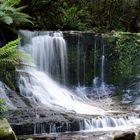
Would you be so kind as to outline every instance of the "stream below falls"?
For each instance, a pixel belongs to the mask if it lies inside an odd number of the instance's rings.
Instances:
[[[16,81],[18,92],[11,91],[7,86],[1,83],[0,91],[5,94],[1,94],[6,101],[7,105],[11,107],[9,113],[9,120],[13,129],[17,135],[43,135],[47,133],[51,134],[70,133],[74,132],[81,133],[102,132],[122,131],[135,129],[140,125],[139,100],[131,96],[131,90],[127,89],[128,90],[121,89],[123,93],[121,100],[116,94],[120,89],[118,90],[114,83],[108,82],[107,75],[107,70],[109,66],[107,63],[109,61],[106,53],[107,43],[103,36],[91,33],[61,32],[34,32],[22,30],[20,32],[24,37],[19,47],[20,50],[26,52],[31,58],[29,61],[22,62],[25,66],[17,68],[18,77]],[[135,101],[130,104],[130,98]],[[13,96],[9,94],[12,92]]]

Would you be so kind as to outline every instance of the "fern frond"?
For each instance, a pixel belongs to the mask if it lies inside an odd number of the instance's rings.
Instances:
[[[19,12],[28,7],[26,6],[22,6],[18,8],[16,8],[16,11]]]
[[[22,6],[17,8],[16,5],[19,1],[20,3],[20,0],[4,0],[6,1],[2,0],[4,1],[0,2],[0,21],[4,23],[9,25],[13,24],[18,25],[24,23],[32,23],[30,19],[31,19],[31,17],[24,13],[22,13],[22,11],[25,7],[26,9],[26,6]]]
[[[0,66],[4,66],[2,65],[6,66],[13,65],[13,66],[18,65],[20,65],[20,62],[24,60],[29,59],[28,55],[23,52],[21,52],[21,51],[17,49],[17,47],[19,43],[20,39],[16,39],[16,40],[10,42],[4,46],[5,47],[0,48]]]
[[[16,46],[17,47],[20,42],[21,39],[19,38],[13,41],[11,41],[7,44],[0,49],[7,49],[11,47]]]

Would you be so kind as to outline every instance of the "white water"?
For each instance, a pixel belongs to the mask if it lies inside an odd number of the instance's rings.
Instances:
[[[124,130],[135,129],[137,125],[140,125],[140,121],[139,116],[132,116],[126,117],[128,116],[120,117],[122,116],[116,117],[107,116],[105,117],[100,117],[88,119],[79,120],[79,124],[77,124],[77,126],[76,130],[81,132],[100,131],[100,132],[103,131],[117,131]],[[34,134],[51,133],[58,133],[63,131],[64,132],[71,132],[73,128],[73,124],[70,123],[72,122],[60,123],[59,125],[55,122],[51,122],[47,124],[38,122],[36,122],[34,126]],[[46,126],[50,129],[45,129],[46,127]]]
[[[98,78],[97,76],[96,78],[96,62],[97,64],[96,60],[97,61],[96,59],[97,55],[96,57],[97,49],[96,43],[96,39],[95,37],[94,44],[94,68],[93,66],[94,73],[93,84],[93,88],[97,88]]]
[[[135,126],[140,124],[140,120],[138,116],[133,116],[113,118],[115,117],[109,117],[105,116],[107,117],[101,117],[90,119],[86,119],[80,122],[81,124],[80,126],[82,127],[79,129],[84,130],[97,130],[101,129],[99,130],[104,129],[102,130],[109,129],[110,131],[110,128],[114,128],[114,129],[118,127],[122,127],[126,129],[128,128],[126,127],[132,126],[130,127],[135,127]]]
[[[104,70],[105,56],[104,48],[104,44],[103,42],[102,49],[102,56],[101,61],[102,59],[101,66],[101,88],[103,92],[105,92],[105,88],[104,75]]]
[[[28,50],[32,57],[35,63],[41,71],[45,72],[47,74],[51,75],[55,80],[60,81],[64,84],[66,84],[67,66],[67,52],[66,43],[61,34],[55,33],[54,32],[53,36],[46,35],[42,36],[37,36],[32,38],[32,44],[28,46],[29,48],[29,50]]]
[[[34,98],[34,101],[38,104],[51,107],[55,106],[59,106],[66,109],[70,111],[74,111],[81,114],[96,114],[101,115],[105,113],[103,110],[93,106],[87,104],[81,101],[83,100],[81,99],[76,96],[71,92],[67,89],[59,85],[49,77],[49,76],[42,72],[34,69],[30,69],[27,71],[23,71],[30,75],[30,77],[27,77],[23,75],[21,75],[19,85],[21,94],[28,97],[28,96]]]
[[[16,109],[16,108],[8,97],[6,91],[8,92],[8,90],[11,90],[0,81],[0,98],[3,99],[4,99],[6,106],[7,104],[8,109]]]
[[[52,78],[61,80],[59,79],[63,78],[65,82],[66,73],[67,57],[66,44],[61,33],[56,34],[40,36],[29,35],[31,40],[32,44],[27,45],[26,51],[30,54],[36,64],[36,68],[31,68],[29,67],[24,70],[19,70],[21,74],[20,76],[19,83],[20,93],[24,96],[28,97],[31,101],[33,101],[39,106],[41,106],[45,108],[49,107],[53,108],[62,109],[66,111],[70,111],[75,112],[80,114],[97,115],[103,115],[107,113],[103,110],[97,107],[90,105],[84,100],[80,97],[78,97],[73,93],[65,87],[62,86],[53,80],[54,79]],[[86,119],[79,125],[81,126],[80,130],[92,130],[94,129],[109,128],[115,127],[116,128],[124,126],[125,130],[128,126],[136,124],[140,124],[140,120],[136,118],[131,118],[129,119],[108,117],[100,118],[100,117],[96,119]],[[102,57],[102,78],[101,82],[104,84],[104,57],[103,57]],[[54,123],[50,124],[50,133],[55,132],[56,132],[56,127]],[[36,123],[35,128],[35,133],[37,133],[37,128],[41,129],[41,133],[43,131],[44,133],[44,126],[42,125],[38,127]],[[60,78],[53,77],[53,72],[59,77]],[[54,44],[56,43],[57,41],[59,45]],[[103,51],[103,55],[101,56],[105,56]],[[79,81],[78,77],[77,80]]]
[[[100,71],[100,76],[96,74],[97,60],[97,55],[96,57],[97,53],[96,55],[97,51],[97,44],[96,39],[95,37],[94,48],[94,70],[93,85],[93,93],[95,97],[99,98],[104,96],[104,97],[108,98],[110,93],[112,92],[111,89],[110,85],[107,85],[105,81],[105,45],[103,37],[101,39],[101,45],[100,43],[102,50],[101,55],[100,59],[101,59],[100,69],[101,73]]]
[[[19,81],[19,85],[20,91],[21,94],[30,98],[37,104],[45,106],[53,107],[53,106],[66,109],[68,111],[72,111],[76,112],[80,114],[99,115],[101,115],[105,114],[105,111],[101,109],[88,104],[80,98],[73,94],[72,92],[65,88],[61,86],[57,83],[50,77],[53,70],[53,68],[56,73],[59,72],[56,70],[60,69],[58,76],[62,76],[64,79],[65,75],[65,64],[67,63],[66,44],[61,33],[55,33],[51,36],[47,35],[34,37],[32,38],[31,39],[32,44],[28,45],[28,50],[26,47],[26,51],[31,54],[32,57],[37,65],[38,70],[36,69],[30,68],[26,69],[23,73],[28,73],[29,76],[25,75],[26,74],[21,74]],[[53,42],[55,39],[55,43]],[[42,70],[42,72],[40,71],[39,70]]]

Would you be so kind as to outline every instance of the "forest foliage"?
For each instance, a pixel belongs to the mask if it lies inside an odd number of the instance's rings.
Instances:
[[[32,23],[30,19],[30,16],[22,12],[22,10],[26,7],[24,6],[19,6],[20,0],[0,0],[0,81],[4,82],[6,84],[11,88],[14,88],[12,79],[12,75],[13,71],[15,74],[15,70],[17,65],[21,65],[21,62],[24,58],[25,60],[26,55],[22,52],[17,49],[17,47],[20,41],[20,39],[17,39],[13,41],[9,41],[18,37],[17,35],[17,31],[20,27],[26,23]],[[0,98],[0,118],[3,117],[4,112],[6,108],[4,99]]]
[[[26,9],[26,6],[21,6],[19,5],[20,1],[21,0],[0,0],[0,47],[1,47],[7,43],[9,41],[13,40],[17,38],[17,30],[21,28],[24,24],[29,23],[31,24],[32,23],[30,19],[30,16],[29,15],[22,12],[25,7]]]
[[[139,32],[140,28],[140,0],[79,0],[23,0],[0,0],[0,46],[4,45],[9,41],[13,40],[17,38],[17,30],[21,29],[40,30],[70,30],[87,31],[101,32],[103,33],[113,31],[111,30],[120,31]]]
[[[0,119],[4,117],[5,113],[5,110],[7,109],[7,105],[6,107],[4,99],[0,98]]]
[[[26,0],[22,0],[20,5],[27,5],[26,11],[25,12],[30,15],[33,19],[34,26],[30,26],[31,29],[48,30],[89,30],[99,32],[105,32],[113,30],[120,31],[124,31],[137,32],[139,31],[140,23],[140,0],[79,0],[45,0],[32,0],[28,1]]]
[[[109,76],[113,78],[113,80],[111,81],[121,84],[132,80],[128,80],[129,78],[136,77],[139,72],[139,65],[140,65],[139,61],[140,43],[140,33],[133,33],[133,34],[129,32],[112,32],[106,35],[106,39],[108,40],[108,46],[107,53],[109,53],[108,57],[109,63],[110,66],[109,66],[108,73],[112,73],[112,76]]]

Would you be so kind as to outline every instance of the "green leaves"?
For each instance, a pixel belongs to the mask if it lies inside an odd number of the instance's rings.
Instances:
[[[0,71],[1,77],[0,81],[2,81],[8,86],[12,89],[14,89],[14,85],[12,80],[11,80],[13,75],[15,74],[15,70],[17,66],[21,66],[25,64],[22,64],[22,61],[28,60],[29,56],[19,50],[18,49],[17,47],[20,41],[19,37],[18,39],[15,40],[10,42],[1,48],[0,49]]]
[[[5,102],[4,99],[0,98],[0,119],[3,118],[4,112],[6,108],[7,110],[7,106],[5,106]]]
[[[9,16],[2,16],[1,20],[5,23],[9,25],[13,23],[13,19]]]
[[[110,58],[111,62],[109,62],[114,64],[112,68],[111,67],[111,71],[114,71],[115,77],[121,77],[121,79],[127,79],[131,76],[133,76],[137,74],[139,70],[138,68],[139,64],[140,64],[138,60],[139,58],[140,42],[140,34],[134,33],[133,34],[128,32],[113,32],[115,33],[111,33],[108,38],[109,44],[110,49],[112,49],[113,56]]]
[[[25,7],[26,6],[18,7],[17,9],[17,3],[21,2],[19,1],[21,0],[4,0],[6,1],[1,1],[0,4],[0,22],[2,22],[8,25],[14,24],[19,26],[20,24],[27,23],[33,23],[30,21],[31,17],[26,14],[25,14],[21,12]]]
[[[16,39],[16,40],[10,42],[4,46],[5,47],[0,48],[0,67],[6,67],[4,68],[11,66],[20,65],[21,60],[28,58],[29,57],[25,57],[28,55],[26,55],[22,52],[17,49],[17,47],[19,43],[20,39]]]
[[[85,9],[87,8],[83,8],[79,10],[77,6],[73,5],[74,6],[69,7],[66,2],[63,3],[64,7],[61,7],[60,10],[62,13],[61,24],[63,25],[61,25],[64,30],[86,30],[87,28],[87,26],[86,26],[90,19],[89,12]]]

